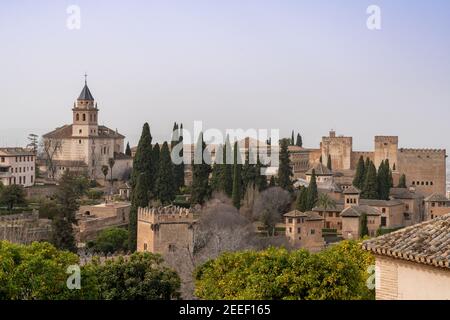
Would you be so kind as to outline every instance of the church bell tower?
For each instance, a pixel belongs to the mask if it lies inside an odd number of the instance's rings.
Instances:
[[[98,136],[98,109],[93,96],[90,91],[87,84],[87,75],[85,75],[85,84],[77,100],[74,104],[73,110],[73,116],[72,135],[75,137],[93,137]]]

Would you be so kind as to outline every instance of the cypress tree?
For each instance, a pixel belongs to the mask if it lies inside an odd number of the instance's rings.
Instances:
[[[222,184],[221,190],[222,190],[230,197],[232,196],[233,184],[233,167],[234,159],[231,144],[229,138],[229,136],[226,137],[225,145],[223,149],[223,157],[224,165],[222,173],[223,173]]]
[[[203,154],[206,148],[206,145],[203,140],[203,132],[199,136],[197,143],[195,147],[194,163],[192,166],[192,170],[193,178],[192,176],[191,197],[191,205],[202,204],[206,201],[209,196],[210,192],[209,185],[209,175],[211,171],[211,167],[206,161]]]
[[[294,141],[294,130],[292,130],[291,136],[290,145],[293,146],[295,142]]]
[[[127,156],[132,156],[132,152],[128,141],[127,143],[125,153]]]
[[[182,163],[173,165],[174,176],[175,190],[177,193],[180,189],[180,188],[184,186],[184,178],[185,180],[184,171],[184,161],[182,161]],[[183,126],[181,123],[179,130],[177,125],[177,129],[180,131],[179,132],[175,134],[174,138],[178,137],[178,142],[171,142],[173,143],[172,148],[173,148],[178,145],[181,147],[179,152],[179,156],[183,159],[183,136],[182,134]]]
[[[175,186],[173,174],[173,167],[170,155],[169,147],[167,142],[164,142],[160,153],[158,178],[157,179],[157,196],[162,204],[169,204],[174,200],[175,196]]]
[[[132,193],[132,199],[130,212],[129,233],[129,248],[131,251],[135,251],[137,246],[137,213],[139,207],[147,207],[149,204],[149,191],[147,187],[148,173],[143,173],[137,177],[137,183],[136,183]]]
[[[313,168],[311,178],[308,188],[307,193],[307,204],[306,211],[308,211],[312,210],[316,203],[318,198],[318,192],[317,187],[315,170]]]
[[[131,178],[131,184],[132,188],[129,230],[129,246],[131,251],[136,251],[137,233],[137,211],[138,207],[147,207],[150,199],[149,194],[153,187],[152,170],[153,172],[152,159],[152,139],[148,123],[145,122],[133,162],[133,168]]]
[[[268,185],[267,182],[267,176],[261,173],[261,169],[262,170],[264,166],[261,163],[259,158],[258,156],[256,167],[255,165],[256,177],[256,181],[255,185],[260,192],[266,189]]]
[[[327,162],[327,168],[330,170],[332,170],[332,166],[331,155],[328,155]]]
[[[291,178],[293,175],[292,168],[290,164],[290,159],[289,155],[288,146],[286,139],[282,139],[281,142],[279,158],[278,179],[278,183],[280,187],[288,191],[292,191],[293,185]]]
[[[368,235],[369,233],[368,227],[367,224],[367,214],[365,213],[363,213],[360,218],[361,218],[360,231],[360,238],[362,238]]]
[[[238,210],[240,207],[242,188],[241,164],[239,163],[241,162],[238,144],[236,140],[234,147],[234,155],[233,176],[233,183],[232,198],[233,204]]]
[[[275,187],[276,185],[276,183],[275,176],[272,175],[269,182],[269,187]]]
[[[360,156],[357,166],[355,175],[353,181],[353,186],[354,186],[360,190],[362,190],[365,178],[366,170],[364,161],[363,156]]]
[[[308,189],[304,187],[300,187],[300,189],[299,189],[296,201],[296,209],[302,212],[308,211]]]
[[[378,191],[377,174],[375,166],[373,162],[369,160],[369,164],[367,169],[363,187],[361,197],[367,199],[378,199]]]
[[[302,138],[300,134],[298,132],[296,140],[296,144],[298,147],[302,147],[303,143],[302,142]]]
[[[389,167],[389,163],[388,160],[384,160],[386,161],[382,161],[379,167],[377,178],[378,180],[379,194],[379,198],[383,200],[389,200],[390,189],[393,183],[392,180],[392,173]]]
[[[223,149],[222,145],[219,145],[216,151],[216,155],[214,164],[212,168],[211,180],[210,182],[212,191],[225,191],[221,189],[223,185],[222,183],[224,166],[223,161]]]
[[[158,143],[157,143],[153,146],[152,153],[152,176],[155,182],[159,181],[158,180],[159,173],[160,155],[160,147]],[[152,192],[156,195],[157,193],[157,183],[154,183]]]
[[[385,161],[385,165],[387,173],[388,184],[389,188],[391,188],[395,185],[393,185],[393,181],[392,170],[390,168],[389,159],[386,159]]]
[[[398,188],[407,188],[406,182],[406,178],[405,174],[402,174],[400,177],[398,185]]]

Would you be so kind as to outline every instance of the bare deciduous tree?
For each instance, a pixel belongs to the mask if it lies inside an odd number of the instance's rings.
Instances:
[[[60,139],[51,139],[45,138],[41,140],[40,145],[40,152],[45,160],[49,178],[54,179],[55,179],[55,176],[57,168],[54,162],[54,158],[57,153],[61,150],[62,146],[62,140]]]
[[[276,223],[280,222],[284,213],[290,208],[291,198],[290,194],[285,190],[279,187],[272,187],[260,193],[254,204],[253,209],[253,218],[259,221],[263,224],[267,231],[269,235],[274,235],[275,227]]]

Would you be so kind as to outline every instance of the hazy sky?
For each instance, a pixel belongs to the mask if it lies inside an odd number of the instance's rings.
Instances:
[[[194,120],[203,120],[206,128],[279,128],[286,137],[292,129],[301,132],[306,147],[317,147],[322,136],[332,127],[340,134],[353,136],[355,150],[369,150],[373,148],[373,135],[398,135],[402,147],[450,148],[448,133],[450,117],[450,1],[380,1],[376,0],[314,1],[215,0],[201,1],[0,1],[0,145],[25,145],[28,132],[42,134],[71,121],[71,109],[83,86],[83,74],[87,71],[89,86],[100,107],[100,122],[125,134],[133,146],[137,142],[144,120],[150,123],[153,136],[159,139],[167,138],[175,119],[191,129]],[[377,31],[368,30],[366,9],[371,3],[381,7],[382,29]],[[81,10],[81,30],[71,30],[66,27],[68,5],[78,5]]]

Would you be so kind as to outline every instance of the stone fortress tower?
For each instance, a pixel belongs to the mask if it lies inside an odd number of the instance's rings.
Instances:
[[[138,208],[137,243],[137,252],[149,252],[162,254],[175,251],[181,249],[187,249],[193,252],[194,244],[194,226],[196,222],[192,213],[189,209],[173,206],[153,208]]]
[[[361,152],[352,150],[352,137],[337,136],[335,131],[331,130],[328,136],[322,137],[321,145],[319,150],[322,157],[322,162],[326,163],[329,154],[331,156],[332,168],[334,173],[339,175],[338,182],[343,184],[350,185],[360,156],[371,159],[377,168],[383,160],[388,159],[392,172],[393,170],[394,185],[397,185],[399,178],[404,173],[406,177],[407,185],[413,187],[426,196],[435,193],[445,195],[446,185],[446,149],[413,149],[399,148],[399,141],[397,136],[375,136],[374,141],[374,150]],[[314,149],[309,149],[309,164],[311,168],[316,162]]]

